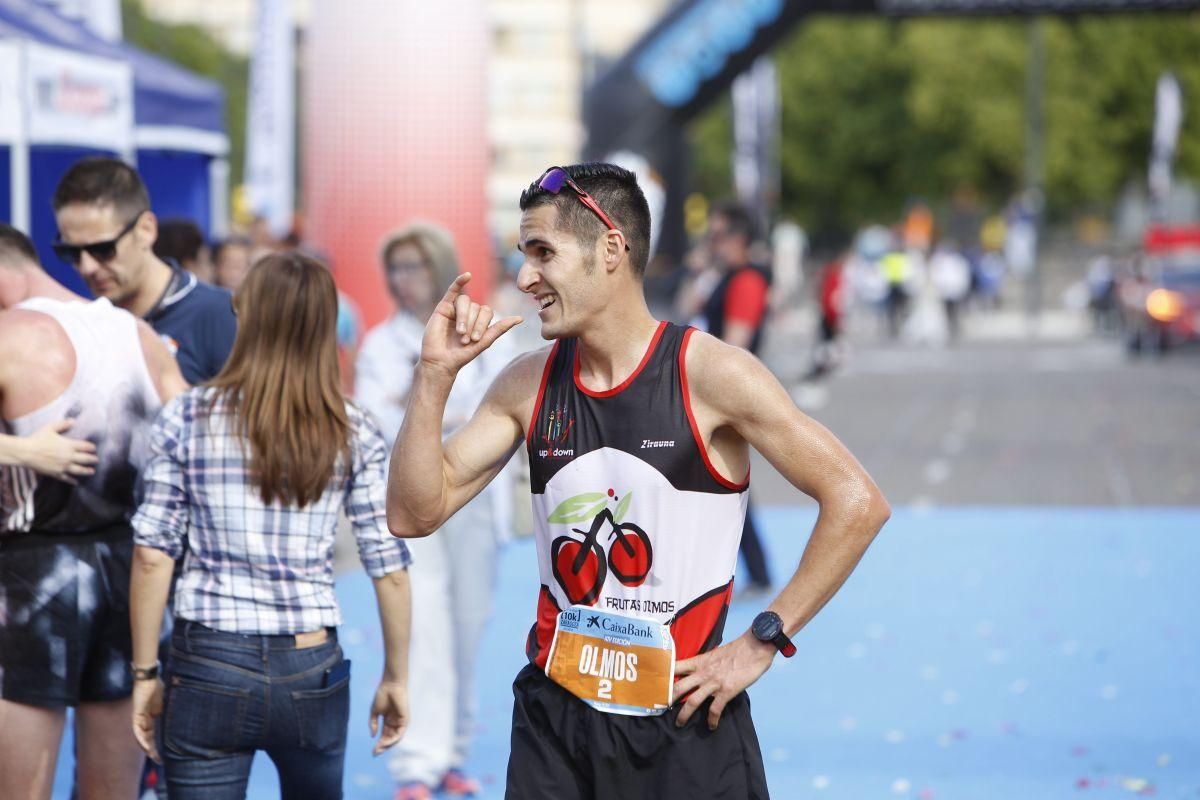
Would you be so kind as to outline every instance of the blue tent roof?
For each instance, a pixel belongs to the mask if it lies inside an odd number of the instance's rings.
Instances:
[[[0,35],[22,36],[77,51],[124,61],[131,65],[134,77],[134,125],[180,127],[224,134],[224,92],[217,83],[197,75],[169,61],[147,53],[123,42],[108,42],[78,24],[31,0],[0,0]]]

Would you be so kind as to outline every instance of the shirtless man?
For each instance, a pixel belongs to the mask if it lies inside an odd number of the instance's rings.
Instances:
[[[397,537],[429,536],[488,483],[520,445],[529,450],[540,579],[536,618],[526,645],[529,663],[516,678],[507,798],[766,798],[766,778],[745,692],[769,667],[776,654],[793,655],[795,636],[840,588],[890,514],[887,502],[863,468],[830,432],[798,410],[773,375],[750,353],[703,333],[653,319],[642,294],[651,219],[635,176],[609,164],[550,169],[521,196],[520,246],[526,257],[517,284],[538,301],[542,333],[554,346],[516,358],[494,382],[472,419],[442,444],[442,415],[457,372],[521,320],[511,316],[491,325],[493,313],[461,292],[470,275],[459,276],[428,321],[401,432],[393,452],[388,487],[388,525]],[[794,486],[820,503],[818,518],[795,574],[748,631],[721,645],[746,505],[750,446],[758,450]]]
[[[134,509],[134,487],[144,435],[162,403],[187,387],[172,356],[151,328],[103,299],[88,303],[61,286],[40,268],[30,240],[12,227],[0,224],[0,423],[10,457],[0,467],[0,798],[49,798],[67,707],[75,707],[78,779],[81,799],[135,797],[143,759],[130,730],[131,692],[128,592],[132,538],[128,520]],[[67,431],[66,418],[72,434],[91,446],[56,440],[59,458],[39,461],[13,444]]]

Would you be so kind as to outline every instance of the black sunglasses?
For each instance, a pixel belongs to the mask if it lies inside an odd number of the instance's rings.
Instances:
[[[132,230],[141,218],[144,211],[138,213],[115,237],[110,240],[80,245],[69,244],[62,241],[61,233],[57,235],[52,245],[53,252],[63,261],[77,267],[81,259],[82,254],[85,250],[92,258],[102,263],[107,263],[115,259],[117,246],[120,240]]]

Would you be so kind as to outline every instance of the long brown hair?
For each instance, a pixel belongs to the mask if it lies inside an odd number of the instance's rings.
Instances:
[[[251,445],[251,476],[265,503],[278,502],[304,507],[318,499],[329,486],[339,457],[349,458],[350,425],[341,388],[336,348],[337,291],[329,270],[317,260],[296,252],[269,254],[254,264],[234,297],[234,308],[240,318],[236,338],[226,366],[210,383],[235,418],[240,433]]]

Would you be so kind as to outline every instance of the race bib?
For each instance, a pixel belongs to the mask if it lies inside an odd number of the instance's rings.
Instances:
[[[662,714],[672,704],[675,655],[674,644],[668,626],[653,621],[602,611],[590,607],[575,605],[558,614],[555,634],[546,664],[546,674],[556,683],[597,710],[633,716],[652,716]]]

